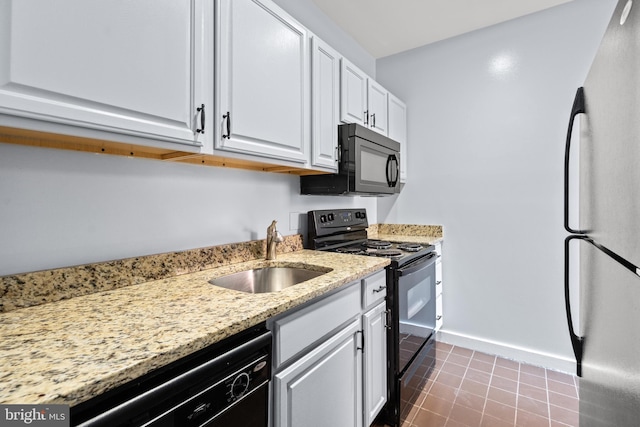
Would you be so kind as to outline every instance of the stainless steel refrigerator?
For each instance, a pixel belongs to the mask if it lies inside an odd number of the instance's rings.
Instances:
[[[571,114],[565,156],[565,228],[571,233],[565,241],[565,298],[570,335],[578,366],[580,402],[580,427],[603,426],[640,426],[640,276],[640,172],[640,0],[619,0],[583,87],[578,89]],[[568,182],[573,174],[579,174],[579,219],[573,220],[569,200],[576,188]],[[570,285],[575,276],[572,264],[574,253],[579,253],[579,308],[576,303],[575,288]],[[580,122],[579,138],[571,136],[573,124]],[[570,149],[579,152],[579,164],[570,159]]]

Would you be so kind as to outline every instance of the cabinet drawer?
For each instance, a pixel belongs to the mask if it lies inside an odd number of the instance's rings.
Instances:
[[[268,326],[274,333],[274,364],[276,368],[318,341],[361,313],[360,302],[361,294],[358,280],[337,293],[325,298],[295,312],[276,319]]]
[[[382,270],[366,278],[362,281],[363,285],[363,308],[366,309],[383,300],[386,296],[386,270]]]

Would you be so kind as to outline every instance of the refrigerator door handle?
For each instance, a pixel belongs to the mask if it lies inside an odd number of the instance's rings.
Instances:
[[[570,242],[573,240],[581,240],[587,242],[635,275],[640,277],[640,268],[609,249],[597,243],[587,235],[570,235],[565,238],[565,243],[564,254],[565,258],[564,275],[564,289],[566,314],[571,342],[577,363],[577,376],[582,376],[582,360],[585,337],[578,336],[573,327],[572,313],[570,299]]]
[[[584,232],[580,230],[571,228],[569,224],[569,164],[571,140],[575,117],[579,114],[585,113],[584,91],[583,87],[579,87],[575,96],[568,127],[565,150],[564,173],[564,227],[568,232],[576,234],[584,234]]]
[[[577,364],[577,376],[582,377],[582,371],[583,337],[578,336],[575,332],[573,325],[570,297],[570,276],[569,272],[570,266],[570,242],[575,239],[591,241],[587,236],[581,235],[570,235],[565,240],[564,255],[565,259],[564,274],[564,287],[565,307],[568,326],[571,342]]]

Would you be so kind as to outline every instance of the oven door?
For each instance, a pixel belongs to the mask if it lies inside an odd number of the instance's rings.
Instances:
[[[402,375],[421,348],[432,335],[435,329],[436,317],[435,278],[435,269],[437,254],[434,252],[397,270],[398,278],[397,286],[399,334],[397,338],[399,347],[399,354],[398,373]]]

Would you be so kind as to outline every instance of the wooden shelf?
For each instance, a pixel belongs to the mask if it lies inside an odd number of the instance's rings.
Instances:
[[[223,167],[277,173],[300,175],[312,175],[323,174],[324,172],[289,166],[276,165],[264,162],[232,158],[214,155],[206,155],[145,146],[135,145],[102,140],[27,130],[0,126],[0,143],[5,143],[38,147],[77,151],[119,156],[136,157],[159,160],[203,165],[208,166]]]

